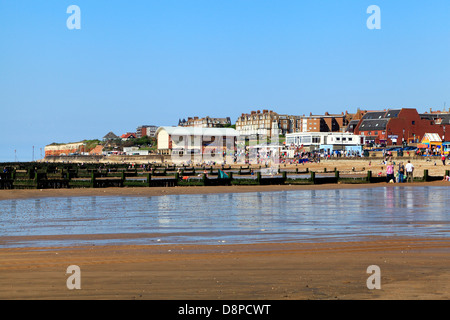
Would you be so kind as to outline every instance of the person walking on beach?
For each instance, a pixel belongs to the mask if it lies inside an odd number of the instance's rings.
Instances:
[[[390,161],[387,166],[386,169],[386,176],[388,184],[390,181],[395,182],[394,169],[394,165],[393,167],[392,161]]]
[[[445,167],[445,164],[446,158],[444,153],[442,153],[441,158],[443,164]]]
[[[401,163],[400,161],[398,168],[398,181],[399,183],[403,183],[404,182],[405,168],[402,161]]]
[[[407,182],[413,182],[413,176],[414,166],[411,164],[409,160],[408,161],[408,162],[405,167],[406,171],[407,178]]]

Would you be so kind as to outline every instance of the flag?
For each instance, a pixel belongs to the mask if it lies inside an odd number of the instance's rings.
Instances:
[[[223,171],[219,169],[219,173],[218,178],[220,179],[229,178],[227,174]]]

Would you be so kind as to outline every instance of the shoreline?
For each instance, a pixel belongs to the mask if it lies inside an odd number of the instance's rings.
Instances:
[[[213,186],[159,187],[152,187],[90,188],[64,189],[24,189],[0,190],[0,200],[26,199],[56,197],[74,197],[97,196],[129,196],[142,197],[172,195],[205,194],[237,193],[254,192],[268,192],[283,191],[306,190],[324,190],[347,189],[381,188],[384,187],[407,187],[430,186],[450,186],[450,182],[444,181],[435,181],[433,182],[395,183],[394,184],[381,182],[382,183],[338,184],[300,185],[278,185],[226,186]]]
[[[166,300],[327,300],[426,299],[448,300],[450,296],[450,239],[380,237],[354,242],[267,243],[232,245],[127,245],[87,246],[52,249],[44,248],[22,248],[0,249],[0,299],[28,299],[73,300],[79,299]],[[81,290],[69,290],[66,286],[66,268],[70,265],[78,265],[81,271]],[[381,290],[368,290],[366,282],[369,276],[366,269],[371,265],[379,265],[381,272]]]
[[[56,247],[12,247],[0,248],[0,299],[95,300],[314,300],[374,300],[379,299],[450,300],[450,238],[369,237],[350,241],[333,240],[329,241],[312,240],[308,242],[275,242],[242,244],[222,243],[205,245],[179,244],[170,245],[161,243],[139,244],[121,243],[102,245],[100,240],[112,238],[126,240],[146,235],[132,234],[35,236],[40,239],[52,240],[77,238],[93,242],[87,245],[72,245]],[[270,192],[302,190],[322,190],[419,187],[449,187],[450,183],[443,181],[434,182],[345,184],[241,186],[135,187],[113,188],[0,190],[0,200],[51,198],[60,197],[123,196],[136,197],[148,197],[170,195],[243,193],[248,192]],[[66,271],[69,265],[78,265],[81,270],[81,290],[70,290],[65,286],[69,276]],[[366,282],[369,276],[367,267],[375,264],[381,268],[381,290],[368,290]],[[25,242],[33,237],[23,237]]]

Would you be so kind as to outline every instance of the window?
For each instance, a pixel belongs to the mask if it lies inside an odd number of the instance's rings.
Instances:
[[[415,125],[415,121],[412,121],[412,125]]]

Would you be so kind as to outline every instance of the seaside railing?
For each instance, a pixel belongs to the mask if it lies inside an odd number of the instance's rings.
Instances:
[[[47,189],[80,188],[136,187],[163,187],[186,186],[222,186],[245,185],[299,185],[322,184],[358,184],[386,182],[386,176],[363,170],[356,172],[340,172],[335,168],[329,171],[325,168],[321,171],[311,171],[307,168],[286,169],[281,167],[273,173],[263,166],[256,168],[245,166],[234,167],[230,166],[189,166],[155,165],[143,167],[135,167],[123,164],[97,166],[90,164],[85,165],[67,164],[53,164],[33,163],[31,164],[7,164],[3,166],[3,171],[0,175],[0,189]],[[449,177],[449,170],[445,170],[444,176],[430,176],[428,170],[424,169],[423,175],[416,172],[413,181],[415,182],[444,180],[444,177]],[[219,174],[220,169],[229,177],[223,179]]]

